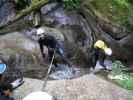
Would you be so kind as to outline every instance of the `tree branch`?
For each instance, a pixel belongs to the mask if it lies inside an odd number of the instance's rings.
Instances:
[[[48,3],[48,0],[41,0],[37,2],[38,3],[33,4],[27,8],[26,8],[20,12],[20,13],[15,16],[16,17],[11,18],[11,20],[9,20],[7,24],[0,26],[0,28],[3,28],[7,26],[12,24],[13,22],[17,21],[27,15],[33,11],[34,11],[40,8]]]

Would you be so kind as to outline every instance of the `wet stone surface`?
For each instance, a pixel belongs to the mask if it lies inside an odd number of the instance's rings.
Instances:
[[[80,76],[80,69],[75,67],[69,67],[66,65],[62,64],[58,64],[58,67],[54,67],[53,65],[51,73],[49,76],[49,78],[55,80],[68,79],[74,78]]]

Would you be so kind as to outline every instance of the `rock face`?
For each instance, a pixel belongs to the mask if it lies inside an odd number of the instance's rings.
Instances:
[[[35,79],[33,79],[25,78],[24,81],[25,79],[25,83],[20,87],[18,89],[14,91],[14,94],[15,100],[23,100],[21,99],[27,95],[32,92],[39,91],[42,89],[43,85],[42,86],[43,82],[43,81]]]
[[[14,4],[11,2],[8,1],[10,0],[1,0],[0,3],[0,26],[5,24],[9,21],[11,17],[15,16],[16,12]]]
[[[46,91],[51,94],[57,96],[59,100],[132,100],[133,98],[133,94],[112,84],[99,78],[94,75],[86,75],[82,77],[77,79],[71,80],[54,81],[48,82],[46,87]]]
[[[92,74],[93,75],[85,75],[79,78],[70,80],[48,81],[46,86],[45,91],[52,95],[57,97],[58,99],[59,100],[133,100],[133,96],[132,92],[124,90],[117,86],[102,79]],[[42,81],[38,80],[29,79],[25,79],[25,81],[24,85],[23,85],[15,91],[15,94],[16,98],[22,98],[20,99],[15,99],[18,100],[22,100],[23,97],[34,91],[38,91],[42,89],[43,83]],[[39,85],[34,85],[34,84],[38,84]]]
[[[101,38],[105,40],[109,40],[110,41],[106,41],[111,45],[111,48],[113,48],[113,56],[118,58],[116,59],[131,60],[132,60],[133,56],[132,50],[132,45],[128,45],[129,43],[128,41],[133,41],[132,40],[132,38],[129,38],[125,41],[125,37],[126,39],[128,36],[127,35],[120,40],[116,40],[114,39],[116,38],[118,34],[116,34],[116,37],[114,33],[113,39],[109,34],[104,34],[104,28],[103,30],[99,27],[97,21],[93,26],[92,23],[96,20],[92,20],[87,12],[86,13],[90,19],[87,19],[82,13],[78,13],[74,11],[70,11],[66,10],[61,6],[56,3],[50,3],[52,4],[48,4],[41,9],[42,13],[42,23],[44,23],[48,26],[58,30],[62,32],[64,34],[65,38],[65,47],[67,51],[67,56],[75,63],[80,65],[85,66],[89,63],[88,60],[89,54],[87,54],[88,50],[88,48],[90,48],[93,43],[97,38]],[[3,9],[1,10],[0,11],[0,22],[3,24],[9,20],[7,19],[11,17],[9,16],[14,16],[15,12],[14,5],[10,2],[6,2],[0,9]],[[31,23],[32,17],[30,17],[32,16],[24,18],[22,25],[22,20],[17,22],[16,25],[9,29],[11,30],[14,28],[14,31],[16,29],[20,29],[15,27],[23,27],[25,28],[30,26],[29,23]],[[99,36],[95,37],[95,33],[99,34],[97,35]],[[12,7],[7,9],[8,5],[10,7]],[[132,35],[129,34],[129,37]],[[11,24],[10,28],[12,26]],[[101,30],[103,31],[98,31]],[[26,25],[27,23],[27,27]]]
[[[41,56],[38,44],[35,41],[31,40],[21,33],[15,32],[13,33],[11,33],[0,37],[0,44],[1,42],[0,49],[0,58],[4,60],[7,64],[8,65],[9,73],[12,70],[18,69],[18,70],[22,71],[22,72],[24,75],[25,76],[40,78],[39,77],[41,78],[40,74],[43,75],[44,75],[46,68],[47,68],[43,61]],[[14,71],[13,73],[15,74]]]

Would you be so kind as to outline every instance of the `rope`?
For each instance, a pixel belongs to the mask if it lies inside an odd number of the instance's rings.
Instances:
[[[42,91],[44,91],[46,86],[48,77],[51,70],[53,61],[55,56],[55,50],[54,48],[54,53],[50,64],[46,75],[43,80],[43,82],[44,82],[42,87]]]

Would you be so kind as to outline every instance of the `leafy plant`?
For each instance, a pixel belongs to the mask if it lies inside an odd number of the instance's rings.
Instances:
[[[90,2],[89,3],[98,11],[104,16],[106,17],[111,21],[115,23],[117,23],[122,26],[123,26],[128,29],[131,30],[133,27],[133,22],[132,24],[133,20],[133,5],[128,2],[128,0],[90,0]]]
[[[70,10],[71,9],[79,9],[80,8],[81,0],[63,0],[65,8]]]
[[[31,0],[14,0],[17,8],[20,9],[22,9],[26,7],[27,5],[28,7],[31,2]]]
[[[125,11],[125,15],[120,13],[120,16],[117,17],[117,20],[119,20],[121,25],[127,27],[125,28],[131,29],[133,26],[133,22],[132,24],[133,20],[133,6],[127,2],[129,1],[127,0],[114,0],[115,4],[115,6],[119,7],[121,10],[122,11],[120,12]]]
[[[111,74],[115,76],[119,75],[120,76],[124,78],[120,80],[121,79],[117,79],[115,80],[117,84],[124,88],[129,90],[133,90],[133,75],[122,71],[122,68],[126,67],[119,61],[114,61],[113,63],[112,70]]]
[[[121,62],[117,60],[118,61],[114,61],[112,65],[112,70],[111,74],[116,75],[122,74],[122,68],[126,67],[121,63]]]
[[[124,80],[116,80],[117,83],[124,88],[129,90],[133,90],[133,76],[132,75],[124,74],[123,75],[127,78]]]
[[[133,16],[122,16],[120,19],[122,25],[131,30],[133,27]]]

